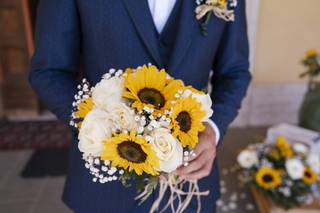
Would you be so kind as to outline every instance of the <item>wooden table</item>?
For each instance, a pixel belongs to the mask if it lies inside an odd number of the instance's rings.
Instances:
[[[260,213],[320,213],[320,205],[319,201],[318,204],[316,201],[310,205],[292,209],[288,210],[285,210],[275,205],[270,199],[266,197],[256,189],[253,187],[251,187],[251,191],[252,193],[258,208],[259,208]]]

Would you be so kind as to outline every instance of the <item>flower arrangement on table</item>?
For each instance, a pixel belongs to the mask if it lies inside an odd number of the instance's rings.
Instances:
[[[170,173],[179,167],[188,164],[188,159],[195,156],[193,149],[198,144],[198,134],[206,128],[203,123],[211,117],[213,112],[211,108],[212,102],[209,95],[190,86],[185,86],[183,82],[168,75],[165,70],[159,70],[153,65],[144,65],[135,69],[128,68],[124,71],[120,70],[110,69],[95,86],[91,87],[86,79],[78,86],[78,92],[75,97],[74,107],[70,124],[78,129],[79,149],[82,153],[85,162],[85,166],[93,176],[92,181],[104,184],[111,181],[120,181],[126,186],[133,178],[136,182],[140,194],[135,198],[143,202],[148,198],[156,187],[160,184],[159,195],[149,212],[159,211],[159,205],[166,191],[170,190],[170,198],[164,209],[171,208],[173,212],[183,212],[194,195],[198,198],[198,212],[200,212],[200,196],[208,194],[210,192],[200,192],[196,181],[182,180]],[[183,191],[183,184],[188,184],[189,191]],[[179,205],[174,204],[175,200]]]
[[[310,153],[308,149],[305,145],[298,143],[291,145],[284,137],[279,136],[274,144],[267,143],[263,143],[251,145],[239,153],[237,161],[242,170],[243,179],[247,183],[249,183],[268,197],[276,204],[285,209],[296,207],[310,202],[317,188],[320,189],[320,156]]]

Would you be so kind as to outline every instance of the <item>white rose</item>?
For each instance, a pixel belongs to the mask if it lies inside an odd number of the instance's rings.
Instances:
[[[113,103],[111,104],[110,104],[107,110],[108,113],[109,111],[109,118],[113,126],[117,129],[122,130],[126,130],[131,131],[129,130],[137,129],[138,126],[134,118],[134,111],[123,103]]]
[[[309,165],[312,170],[318,174],[320,174],[320,157],[318,155],[314,154],[310,154],[307,158],[306,160],[308,165]]]
[[[203,94],[195,93],[188,89],[183,92],[182,97],[187,97],[191,95],[193,99],[194,97],[200,104],[201,102],[201,110],[205,111],[206,113],[206,114],[202,121],[205,122],[209,120],[213,113],[212,106],[212,102],[211,98],[209,94]]]
[[[78,146],[80,151],[87,155],[91,154],[91,155],[96,157],[100,156],[101,152],[103,148],[103,141],[111,136],[111,126],[109,121],[108,120],[108,113],[98,109],[94,109],[90,112],[89,112],[82,123],[79,134],[78,138],[79,140]]]
[[[308,147],[305,145],[301,143],[295,143],[293,146],[294,151],[298,153],[305,154],[308,152]]]
[[[168,130],[163,128],[159,128],[154,130],[152,136],[153,140],[152,141],[153,148],[160,160],[160,171],[164,172],[169,173],[173,171],[179,167],[182,163],[183,153],[183,149],[180,143],[176,138],[172,136]]]
[[[289,176],[294,180],[297,180],[302,178],[304,174],[304,167],[301,161],[297,159],[290,159],[286,161],[285,166]]]
[[[242,151],[241,151],[237,158],[237,160],[239,164],[242,168],[249,169],[253,166],[258,163],[258,156],[256,152],[257,151],[251,150],[244,150]]]
[[[123,78],[121,77],[113,77],[109,79],[103,79],[95,86],[93,90],[92,97],[94,103],[96,107],[106,110],[109,106],[110,104],[115,102],[119,103],[121,101],[122,95],[124,89],[123,84]]]

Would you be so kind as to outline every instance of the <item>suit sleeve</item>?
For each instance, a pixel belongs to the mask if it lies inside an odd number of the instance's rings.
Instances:
[[[29,76],[29,80],[33,88],[41,100],[49,110],[53,112],[58,118],[66,124],[69,123],[72,106],[73,98],[76,92],[77,79],[79,68],[80,40],[79,19],[76,6],[74,0],[40,0],[38,8],[35,41],[35,52],[31,61],[31,70]]]
[[[211,96],[213,101],[213,107],[214,113],[212,117],[213,122],[216,124],[222,137],[225,133],[229,125],[236,117],[240,108],[242,100],[246,94],[251,79],[251,75],[249,71],[249,51],[247,33],[247,29],[245,9],[245,0],[240,0],[235,10],[235,22],[227,22],[218,51],[213,64],[212,90]]]

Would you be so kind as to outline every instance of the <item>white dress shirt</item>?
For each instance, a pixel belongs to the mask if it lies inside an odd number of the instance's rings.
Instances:
[[[154,23],[158,33],[161,33],[173,9],[176,2],[176,0],[148,0],[149,6]],[[214,130],[216,134],[216,143],[218,143],[220,138],[220,132],[216,124],[211,120],[208,121],[208,122]]]
[[[176,0],[148,0],[149,5],[152,16],[158,33],[161,33],[172,11],[176,2]]]

